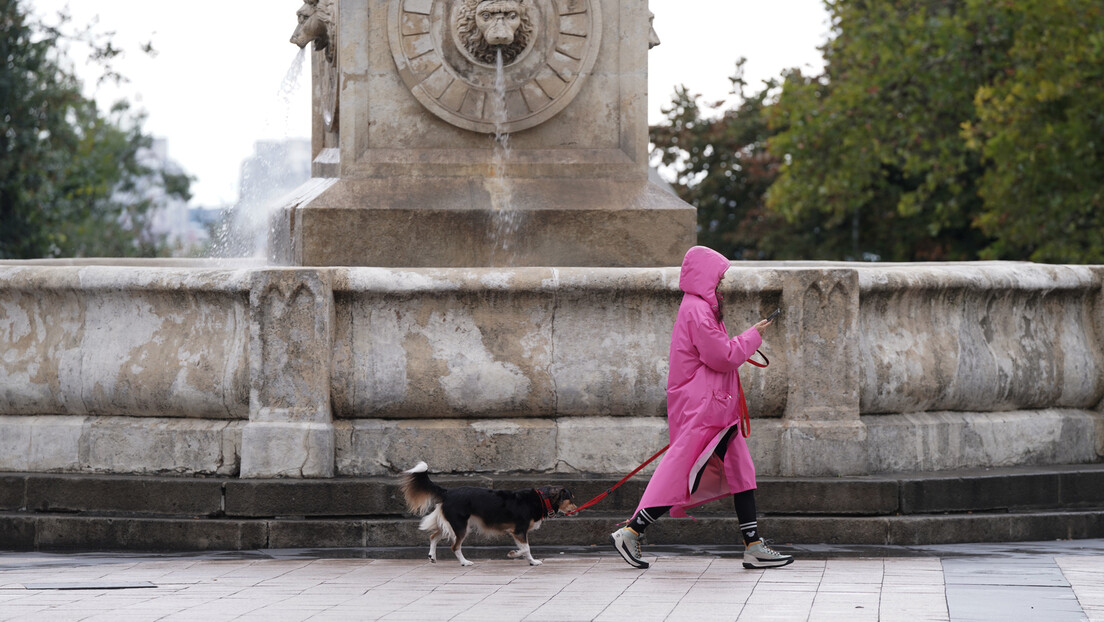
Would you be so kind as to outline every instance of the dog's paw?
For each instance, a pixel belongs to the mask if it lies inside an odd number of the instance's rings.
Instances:
[[[472,566],[475,564],[474,563],[468,560],[463,560],[465,561],[460,562],[462,566]]]
[[[541,560],[531,559],[529,562],[531,566],[537,566],[542,565],[543,562]]]
[[[431,563],[436,563],[437,561],[436,557],[431,555],[427,558],[429,559]]]
[[[523,555],[522,551],[518,550],[513,550],[513,551],[508,552],[507,557],[511,559],[516,559],[522,556]]]

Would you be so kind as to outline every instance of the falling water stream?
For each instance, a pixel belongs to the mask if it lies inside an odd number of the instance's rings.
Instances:
[[[289,169],[287,151],[277,148],[262,149],[259,144],[253,166],[244,167],[238,202],[233,206],[217,232],[209,255],[220,258],[250,258],[269,262],[268,241],[271,213],[278,207],[280,195],[308,179],[296,179],[297,172]],[[307,51],[306,47],[300,49],[288,69],[276,93],[275,107],[266,115],[263,134],[271,139],[264,141],[270,146],[284,145],[292,133],[291,119],[294,100],[302,90],[302,77]],[[272,180],[283,182],[283,186],[273,184]]]
[[[490,265],[510,265],[516,257],[517,251],[514,244],[519,224],[520,213],[512,207],[512,186],[508,177],[508,165],[510,154],[509,133],[505,130],[508,118],[506,98],[506,84],[502,48],[497,53],[493,102],[493,117],[495,128],[491,175],[485,182],[491,201],[491,227],[489,232],[491,239]]]

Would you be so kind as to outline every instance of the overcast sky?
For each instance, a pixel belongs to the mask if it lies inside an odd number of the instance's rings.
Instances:
[[[237,200],[240,163],[253,152],[254,140],[310,136],[309,70],[302,71],[299,90],[281,98],[281,87],[297,57],[298,48],[288,42],[302,0],[221,0],[214,5],[178,1],[120,0],[29,0],[28,4],[38,15],[49,16],[68,6],[76,24],[87,24],[98,18],[98,31],[115,31],[114,43],[129,52],[115,67],[131,81],[120,90],[101,88],[95,95],[103,103],[125,96],[149,115],[144,128],[155,137],[168,139],[169,156],[195,177],[193,204],[207,206],[231,204]],[[669,103],[676,85],[683,84],[710,100],[726,98],[737,57],[746,57],[745,75],[753,87],[789,67],[822,68],[819,48],[827,38],[828,24],[822,0],[649,0],[661,44],[649,53],[649,121],[661,120],[660,108]],[[158,53],[153,59],[139,52],[139,45],[150,41]]]

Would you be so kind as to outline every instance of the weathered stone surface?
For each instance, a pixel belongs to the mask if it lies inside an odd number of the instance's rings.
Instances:
[[[43,512],[102,512],[150,515],[201,516],[216,516],[222,512],[223,496],[223,481],[219,479],[164,478],[79,475],[31,475],[26,476],[26,507],[28,511]]]
[[[239,272],[96,266],[72,267],[16,267],[0,266],[0,335],[4,336],[4,353],[0,360],[0,413],[26,415],[50,414],[228,418],[244,418],[248,408],[245,318],[245,299]]]
[[[1042,410],[996,413],[923,413],[903,415],[879,415],[866,417],[868,440],[863,446],[868,455],[868,468],[883,472],[902,471],[934,471],[985,466],[1008,466],[1034,464],[1068,464],[1098,461],[1100,457],[1092,446],[1093,431],[1104,423],[1104,419],[1094,413],[1076,410]]]
[[[177,550],[205,551],[254,549],[265,548],[267,541],[267,525],[260,521],[240,521],[209,519],[161,519],[147,518],[139,520],[120,518],[88,516],[39,516],[32,518],[34,546],[40,549],[124,549],[150,551]],[[17,548],[26,549],[25,543]]]
[[[367,516],[377,514],[386,510],[400,514],[403,510],[402,496],[397,487],[397,479],[349,479],[339,478],[325,481],[263,481],[232,480],[225,483],[225,511],[228,516],[237,517],[310,516]],[[448,479],[441,479],[442,485],[447,485]]]
[[[503,43],[503,98],[499,103],[496,66],[480,60],[478,38],[460,37],[450,2],[405,4],[396,0],[344,0],[336,17],[337,43],[313,55],[315,174],[334,178],[325,182],[312,181],[282,208],[272,232],[278,262],[310,266],[675,266],[696,238],[696,210],[648,179],[647,40],[623,36],[627,32],[649,32],[649,14],[646,1],[581,0],[563,14],[553,0],[527,2],[528,44],[521,52]],[[390,239],[434,240],[432,244],[398,245],[378,243]],[[326,100],[334,91],[333,73],[340,74],[337,105]],[[507,151],[489,135],[497,133],[509,135]],[[334,123],[325,118],[330,110],[338,111]]]
[[[163,473],[233,475],[238,474],[243,421],[125,417],[77,417],[52,415],[48,416],[0,416],[0,470],[31,472],[93,472],[151,474]]]
[[[329,273],[310,270],[263,270],[254,273],[250,297],[250,420],[242,432],[241,477],[332,477],[334,473],[334,444],[330,395],[331,366],[328,361],[333,347],[334,305]]]
[[[862,288],[860,344],[862,355],[862,412],[867,413],[896,413],[918,411],[998,411],[1046,408],[1094,408],[1104,395],[1101,334],[1091,315],[1100,294],[1100,279],[1089,267],[1022,264],[953,264],[926,266],[889,266],[883,269],[858,271]]]
[[[19,510],[24,507],[25,502],[26,478],[23,476],[7,475],[0,475],[0,510],[5,511],[14,511]]]
[[[1059,505],[1062,488],[1060,484],[1062,475],[1056,473],[1044,473],[1037,475],[1026,474],[1013,478],[1005,474],[986,476],[980,474],[969,477],[918,477],[901,481],[902,512],[908,514],[1002,510],[1013,510],[1036,507],[1055,507]]]
[[[573,179],[510,180],[510,213],[493,208],[496,199],[483,185],[471,179],[421,178],[405,180],[390,177],[366,180],[331,180],[326,189],[307,201],[299,195],[312,195],[310,188],[300,190],[273,225],[285,233],[273,241],[279,263],[308,266],[460,267],[481,266],[660,266],[678,264],[686,248],[694,244],[695,213],[673,195],[649,182],[599,182]],[[363,231],[372,231],[371,240],[410,238],[435,241],[431,244],[399,246],[367,243]]]
[[[582,417],[557,419],[557,455],[560,461],[559,470],[569,472],[628,473],[665,446],[670,441],[665,418]],[[659,463],[658,459],[641,471],[641,478],[653,472]]]
[[[244,474],[250,477],[316,477],[391,474],[429,456],[441,471],[627,472],[665,443],[664,396],[668,337],[679,300],[677,268],[291,269],[211,270],[210,264],[113,267],[27,262],[0,264],[0,471]],[[760,476],[808,476],[940,470],[990,466],[1095,462],[1101,457],[1104,354],[1098,336],[1101,270],[1083,267],[1016,264],[865,265],[774,263],[735,265],[725,282],[730,333],[741,330],[780,305],[784,314],[764,337],[770,368],[741,370],[754,428],[749,442]],[[169,317],[150,338],[167,364],[116,376],[86,369],[85,361],[118,363],[130,356],[132,341],[101,338],[64,345],[71,335],[110,334],[135,305]],[[221,360],[198,393],[162,392],[169,380],[192,377],[177,364],[201,351]],[[71,380],[30,390],[32,370],[45,369]],[[883,411],[909,404],[955,406],[956,411]],[[51,303],[26,305],[38,286]],[[50,322],[61,317],[80,318],[79,329]],[[1015,325],[1005,308],[1033,320]],[[964,308],[976,319],[976,327],[965,327]],[[241,417],[242,400],[248,401],[248,427]],[[944,374],[947,358],[955,362],[954,374]],[[220,327],[201,335],[196,324]],[[204,318],[235,318],[206,325]],[[90,300],[101,311],[88,316]]]
[[[341,421],[335,424],[337,475],[375,475],[392,474],[412,467],[420,461],[426,461],[438,472],[552,471],[556,465],[556,430],[554,422],[537,419],[508,419],[486,420],[438,419],[434,420],[369,420]]]

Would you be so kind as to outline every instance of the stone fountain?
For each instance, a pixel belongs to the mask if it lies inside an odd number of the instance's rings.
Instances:
[[[647,50],[657,42],[645,0],[306,0],[292,41],[312,48],[314,178],[274,211],[272,249],[280,265],[205,261],[76,260],[0,262],[0,473],[0,524],[0,546],[135,545],[146,528],[150,545],[208,548],[394,544],[398,527],[376,525],[362,516],[400,512],[382,479],[425,459],[435,472],[617,478],[667,443],[664,392],[669,332],[680,299],[677,264],[694,239],[695,211],[649,179],[646,116]],[[1104,452],[1104,267],[1017,263],[887,264],[787,262],[734,264],[727,293],[731,330],[744,328],[779,306],[784,312],[763,347],[773,365],[743,374],[754,430],[749,442],[760,477],[807,478],[799,487],[850,476],[1000,467],[1099,463]],[[157,479],[169,507],[143,511],[176,518],[170,530],[153,518],[123,524],[115,516],[137,512],[133,487]],[[75,535],[20,511],[97,511]],[[887,517],[873,528],[871,542],[890,542],[878,528],[900,512],[896,487],[882,488]],[[83,477],[122,491],[120,504],[107,507]],[[355,516],[347,522],[281,523],[271,516]],[[1020,538],[1029,533],[1012,522],[972,537]],[[601,517],[569,537],[593,543],[609,521]],[[1075,527],[1045,519],[1063,534],[1090,533],[1099,511]],[[197,525],[191,515],[246,517]],[[184,487],[207,500],[189,505]],[[308,488],[328,502],[296,496]]]
[[[647,51],[657,41],[646,2],[598,0],[412,0],[389,2],[365,0],[308,0],[301,9],[293,44],[313,46],[315,180],[279,210],[273,229],[273,253],[280,264],[310,266],[468,267],[477,266],[675,266],[696,237],[695,209],[648,179]],[[509,133],[509,157],[496,163],[495,134]],[[496,224],[509,218],[508,231]]]

